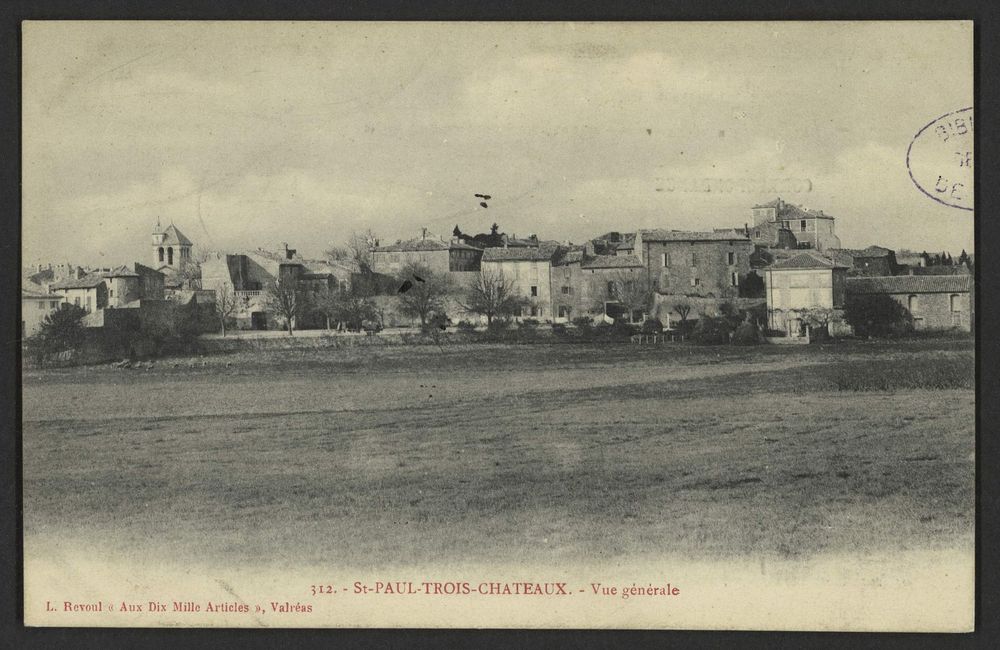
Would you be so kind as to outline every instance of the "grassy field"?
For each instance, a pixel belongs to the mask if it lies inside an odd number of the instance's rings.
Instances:
[[[916,373],[925,363],[972,369],[972,340],[932,340],[750,348],[686,346],[484,345],[247,353],[160,362],[150,371],[97,368],[27,371],[23,382],[24,520],[27,549],[33,539],[99,542],[109,552],[163,552],[180,561],[252,562],[261,558],[291,564],[329,560],[369,567],[457,559],[557,562],[583,557],[604,560],[659,552],[697,557],[769,556],[802,557],[825,551],[858,551],[971,545],[974,516],[974,391],[970,388],[837,389],[844,376],[896,368]]]

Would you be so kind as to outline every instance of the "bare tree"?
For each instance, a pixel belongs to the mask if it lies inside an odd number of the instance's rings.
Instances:
[[[628,309],[630,321],[633,312],[640,311],[644,314],[649,312],[653,294],[653,288],[644,274],[633,274],[626,271],[619,271],[614,274],[609,286],[609,298],[616,300]]]
[[[406,315],[419,318],[422,326],[426,325],[430,314],[443,312],[444,300],[452,289],[450,278],[444,273],[436,273],[424,265],[411,263],[405,266],[400,272],[397,277],[399,285],[398,294],[400,302],[400,312]]]
[[[515,286],[513,281],[506,279],[502,271],[489,269],[482,269],[478,274],[475,281],[469,288],[460,306],[467,311],[485,316],[489,326],[497,316],[503,318],[519,313],[522,307],[527,303],[527,299],[515,293]]]
[[[336,319],[341,309],[341,295],[336,286],[324,285],[309,296],[308,303],[300,308],[300,313],[307,311],[311,316],[319,315],[324,319],[326,329],[330,331],[332,321]]]
[[[214,289],[216,295],[214,309],[220,324],[223,337],[226,335],[226,322],[236,313],[238,304],[236,295],[232,285],[228,283],[223,283]]]
[[[302,309],[304,302],[293,279],[285,275],[267,286],[264,296],[268,308],[276,312],[285,319],[289,336],[293,335],[294,323],[296,317]]]
[[[692,309],[692,305],[688,301],[681,299],[673,301],[670,306],[671,309],[680,316],[682,323],[685,323]]]

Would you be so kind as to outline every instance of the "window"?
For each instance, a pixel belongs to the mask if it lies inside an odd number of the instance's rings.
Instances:
[[[50,301],[50,308],[53,309],[59,308],[58,307],[59,304],[58,301]]]
[[[92,299],[89,295],[86,300],[86,311],[88,312],[92,311]]]
[[[760,238],[760,232],[759,230],[755,230],[754,233],[754,238]]]
[[[670,258],[669,253],[665,252],[661,254],[661,258],[662,266],[666,267],[670,266]]]
[[[613,295],[615,292],[615,284],[613,281],[609,281],[608,283],[607,281],[607,291],[609,295]]]
[[[572,294],[572,287],[568,286],[562,286],[561,290],[563,294]]]
[[[700,280],[696,277],[692,277],[690,281],[690,284],[692,287],[697,286],[700,284]]]
[[[167,250],[167,264],[169,265],[173,265],[173,251],[172,247],[168,247]]]
[[[690,266],[694,268],[697,264],[697,259],[696,255],[694,251],[693,250],[690,254]]]
[[[530,287],[531,296],[536,297],[538,296],[538,287],[534,285]]]
[[[909,311],[913,314],[917,312],[918,308],[918,297],[915,295],[908,296],[907,304]]]
[[[961,302],[960,295],[956,294],[952,294],[950,297],[950,311],[954,313],[961,312]]]
[[[558,309],[558,314],[560,318],[569,318],[571,312],[571,308],[562,304]]]
[[[45,304],[44,301],[40,301],[36,304],[38,305],[38,309],[42,310],[45,308]]]
[[[727,263],[730,265],[734,265],[736,262],[736,253],[731,251],[727,253]]]
[[[114,296],[114,291],[113,289],[109,289],[109,298],[113,298]]]
[[[162,263],[164,260],[164,249],[165,248],[161,247],[158,250],[158,261]]]
[[[731,275],[731,286],[736,287],[739,285],[738,279],[738,275],[736,272],[732,272]]]
[[[800,223],[800,230],[801,232],[805,232],[807,228],[807,221],[805,220],[801,220]]]
[[[79,307],[81,303],[79,296],[74,299],[74,302],[75,306]]]
[[[530,306],[530,315],[533,317],[538,316],[538,307],[534,306]]]

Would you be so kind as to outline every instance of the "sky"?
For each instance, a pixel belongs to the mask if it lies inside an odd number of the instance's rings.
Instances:
[[[915,187],[907,171],[906,152],[916,133],[933,119],[973,104],[972,23],[249,23],[31,22],[23,27],[23,262],[68,262],[102,266],[148,260],[153,225],[173,223],[203,250],[281,249],[283,242],[313,258],[358,230],[371,229],[386,243],[429,232],[448,237],[456,224],[469,233],[485,232],[494,221],[508,234],[580,242],[610,230],[742,228],[754,204],[780,198],[836,216],[836,230],[846,248],[872,244],[931,251],[973,249],[973,213],[934,202]],[[492,196],[483,209],[475,193]]]

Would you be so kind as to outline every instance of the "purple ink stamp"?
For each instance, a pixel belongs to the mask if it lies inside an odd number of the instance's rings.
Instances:
[[[907,168],[912,181],[919,190],[932,199],[947,206],[972,211],[974,204],[973,179],[973,146],[974,142],[973,119],[973,107],[968,107],[942,115],[921,128],[913,138],[907,152]]]

